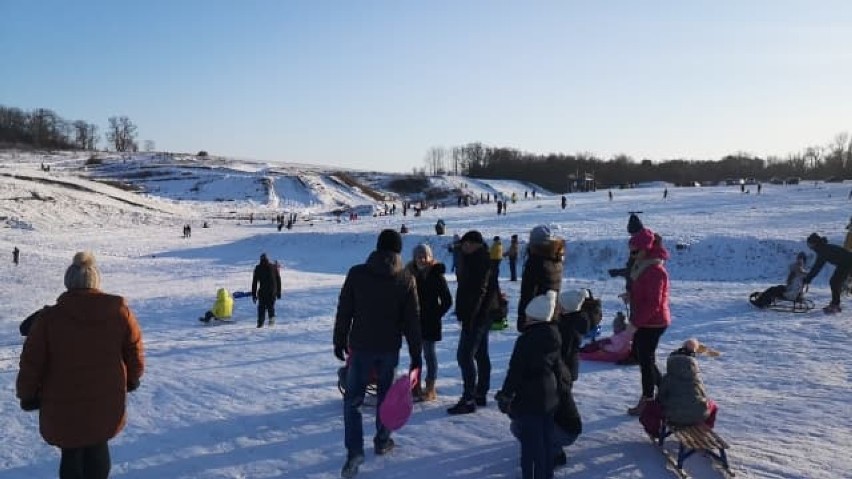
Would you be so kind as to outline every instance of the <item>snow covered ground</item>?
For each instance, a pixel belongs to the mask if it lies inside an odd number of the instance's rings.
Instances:
[[[3,446],[0,450],[0,478],[56,477],[58,453],[39,438],[37,414],[21,412],[13,392],[21,344],[17,324],[32,311],[53,301],[63,291],[62,276],[75,250],[93,250],[101,266],[104,290],[127,297],[143,328],[148,367],[139,390],[130,395],[128,428],[111,442],[114,478],[336,478],[344,461],[342,403],[336,384],[337,360],[332,356],[331,333],[337,297],[346,269],[368,257],[380,229],[408,225],[404,248],[406,259],[417,242],[430,242],[440,260],[449,261],[444,247],[453,233],[478,228],[485,237],[525,235],[534,224],[549,224],[569,242],[563,287],[588,287],[604,300],[605,330],[618,309],[623,280],[609,278],[605,270],[622,265],[626,256],[626,212],[639,210],[645,225],[661,233],[670,250],[673,324],[662,339],[658,360],[692,336],[723,352],[719,359],[700,359],[707,390],[721,406],[716,430],[731,443],[730,460],[740,478],[852,478],[852,407],[850,403],[852,300],[845,298],[845,313],[825,317],[819,308],[828,302],[830,266],[812,283],[810,295],[819,309],[798,315],[754,310],[746,301],[749,293],[783,281],[786,266],[813,230],[841,242],[850,213],[849,184],[765,185],[761,195],[740,193],[738,187],[671,189],[665,201],[660,188],[615,191],[611,202],[606,191],[569,195],[569,208],[560,210],[558,195],[519,201],[498,218],[495,204],[424,211],[423,216],[363,218],[354,222],[298,222],[292,231],[279,232],[267,221],[228,220],[235,206],[229,202],[179,200],[123,192],[55,171],[45,177],[77,184],[97,192],[14,178],[8,174],[41,175],[36,163],[0,165],[0,250],[9,255],[0,265],[0,379]],[[460,395],[460,375],[454,359],[459,326],[447,316],[439,354],[439,402],[417,405],[409,423],[394,436],[398,447],[386,458],[369,454],[358,478],[519,478],[518,446],[493,402],[473,415],[452,418],[444,412]],[[555,473],[558,478],[657,478],[669,476],[663,460],[625,409],[639,398],[639,368],[583,363],[575,391],[586,431],[568,451],[569,463]],[[282,262],[284,291],[275,328],[256,329],[252,304],[245,299],[236,300],[235,323],[205,327],[195,319],[212,305],[217,287],[249,291],[252,269],[261,251]],[[492,332],[493,391],[501,385],[516,332]],[[689,458],[686,469],[698,479],[718,476],[706,457]],[[504,263],[501,284],[510,296],[511,325],[520,283],[511,283]],[[447,222],[448,236],[436,237],[432,226],[439,217]],[[274,185],[278,197],[296,196],[281,180]],[[365,410],[367,445],[372,434],[373,410]],[[15,268],[10,257],[13,246],[21,248],[21,264]],[[183,240],[180,228],[191,219],[193,238]],[[501,192],[512,187],[501,181],[489,187]],[[201,229],[200,220],[213,217],[211,228]]]

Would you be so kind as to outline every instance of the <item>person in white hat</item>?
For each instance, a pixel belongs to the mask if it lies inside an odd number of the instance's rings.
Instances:
[[[543,294],[535,297],[527,304],[524,330],[516,341],[502,388],[495,397],[502,412],[509,414],[512,420],[512,431],[520,442],[522,477],[528,479],[543,477],[552,477],[554,465],[553,445],[555,428],[554,417],[560,402],[560,393],[570,390],[570,377],[561,359],[561,344],[560,335],[555,323],[551,322],[556,308],[557,292],[550,290]]]

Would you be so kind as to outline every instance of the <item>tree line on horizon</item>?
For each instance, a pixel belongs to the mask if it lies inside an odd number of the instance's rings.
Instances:
[[[100,142],[99,126],[84,120],[66,120],[52,110],[44,108],[38,108],[31,111],[0,105],[0,147],[20,147],[96,151]],[[139,148],[137,141],[137,126],[126,116],[113,116],[108,118],[108,126],[105,132],[106,146],[120,152],[136,152]],[[152,151],[154,147],[153,142],[149,140],[145,142],[146,151]]]
[[[757,182],[782,181],[792,178],[811,180],[852,179],[852,138],[848,132],[838,133],[827,145],[811,146],[782,158],[772,156],[763,158],[743,152],[732,153],[717,160],[672,159],[656,162],[646,159],[639,161],[622,153],[606,160],[587,153],[570,154],[552,153],[544,155],[525,152],[512,148],[487,146],[477,142],[451,148],[433,147],[428,150],[424,161],[425,167],[414,172],[422,174],[454,174],[487,179],[511,179],[530,182],[555,192],[570,191],[589,177],[597,188],[622,187],[644,182],[665,181],[677,185],[714,184],[725,180],[752,178]]]

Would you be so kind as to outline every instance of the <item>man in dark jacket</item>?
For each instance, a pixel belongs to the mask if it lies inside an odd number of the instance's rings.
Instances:
[[[348,272],[340,293],[333,333],[334,353],[341,362],[346,360],[345,353],[349,352],[344,403],[345,444],[348,452],[347,459],[341,472],[342,478],[353,477],[364,460],[362,415],[360,409],[371,374],[375,375],[377,383],[377,412],[393,380],[398,361],[402,335],[406,336],[410,357],[410,369],[421,369],[421,334],[417,291],[414,278],[405,271],[401,256],[402,238],[395,230],[386,229],[379,234],[376,250],[369,255],[366,263],[354,266]],[[376,434],[374,438],[374,450],[377,455],[385,454],[394,447],[391,431],[382,425],[376,413]]]
[[[259,263],[254,269],[252,281],[252,300],[257,306],[257,328],[262,328],[267,312],[269,317],[269,326],[274,325],[275,310],[274,308],[276,299],[280,299],[281,295],[281,284],[280,275],[277,268],[268,260],[267,254],[261,254]]]
[[[828,243],[827,238],[819,236],[817,233],[812,233],[807,239],[807,246],[817,254],[816,260],[809,274],[805,277],[804,282],[807,286],[821,271],[826,262],[828,262],[835,265],[835,270],[829,281],[832,298],[830,304],[822,310],[828,314],[833,314],[841,311],[840,302],[840,295],[842,288],[847,276],[852,272],[852,252],[846,250],[841,246]]]
[[[461,323],[462,330],[460,334],[457,352],[457,361],[462,372],[463,386],[463,394],[458,403],[447,410],[449,414],[466,414],[475,412],[477,406],[485,406],[487,393],[490,387],[490,377],[491,367],[488,349],[488,335],[491,325],[489,313],[498,307],[498,299],[497,282],[491,279],[493,272],[488,250],[480,232],[473,230],[464,234],[461,239],[462,258],[457,273],[457,288],[455,304],[457,318]]]

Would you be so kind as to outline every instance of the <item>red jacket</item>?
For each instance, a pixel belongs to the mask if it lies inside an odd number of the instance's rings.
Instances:
[[[669,284],[668,275],[662,263],[658,262],[645,266],[633,280],[630,290],[631,318],[631,323],[638,328],[658,328],[667,327],[671,324],[669,305]],[[640,263],[645,261],[639,261],[634,267],[634,271],[641,267]]]

